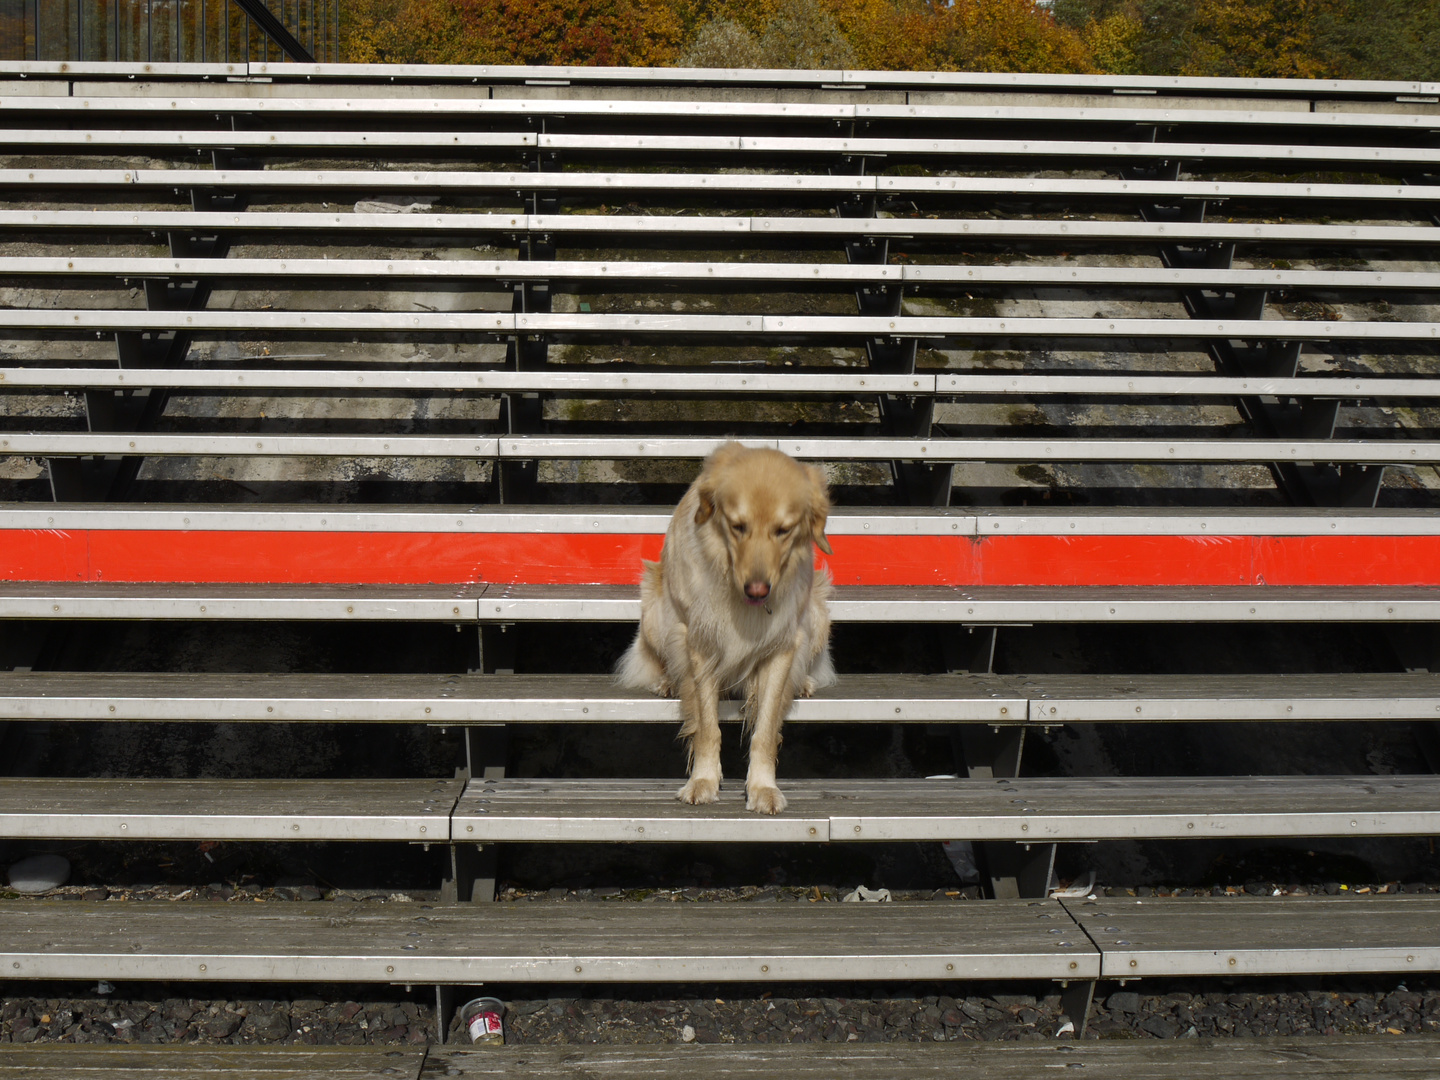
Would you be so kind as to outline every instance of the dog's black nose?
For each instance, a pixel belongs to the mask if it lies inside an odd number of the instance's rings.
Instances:
[[[766,598],[770,591],[770,586],[768,582],[758,581],[753,581],[746,584],[745,589],[746,596],[752,600],[758,601]]]

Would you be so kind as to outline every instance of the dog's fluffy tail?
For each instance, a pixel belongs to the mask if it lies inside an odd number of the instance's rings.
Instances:
[[[642,603],[642,621],[634,640],[618,664],[616,670],[617,680],[626,687],[649,690],[663,695],[668,694],[668,683],[661,658],[645,637],[644,614],[661,596],[662,572],[660,563],[642,559],[643,573],[641,585]]]
[[[665,683],[665,674],[662,664],[644,640],[642,633],[637,632],[636,638],[621,659],[616,669],[616,678],[623,686],[654,691]]]

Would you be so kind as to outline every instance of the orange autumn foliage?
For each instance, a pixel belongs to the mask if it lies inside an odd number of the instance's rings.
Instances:
[[[653,66],[676,64],[704,24],[721,20],[736,24],[764,43],[774,66],[806,65],[814,50],[783,48],[776,35],[789,39],[813,29],[820,38],[837,27],[848,45],[839,50],[860,69],[901,70],[1094,71],[1095,67],[1078,31],[1061,25],[1030,0],[768,0],[351,0],[345,8],[346,59],[357,62]]]

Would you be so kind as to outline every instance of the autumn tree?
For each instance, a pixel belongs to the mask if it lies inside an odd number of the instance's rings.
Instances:
[[[683,0],[352,0],[346,59],[418,63],[652,66],[674,62],[690,29],[690,6]]]

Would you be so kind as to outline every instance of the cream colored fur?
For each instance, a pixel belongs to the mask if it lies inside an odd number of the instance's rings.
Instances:
[[[718,701],[721,696],[743,693],[745,726],[750,738],[746,809],[774,815],[787,805],[775,782],[782,723],[794,699],[836,681],[828,653],[830,580],[814,568],[814,546],[830,553],[824,530],[829,510],[828,494],[820,471],[771,449],[750,450],[731,442],[714,451],[672,516],[659,563],[644,562],[640,628],[616,673],[623,684],[681,698],[681,738],[687,742],[689,780],[676,796],[695,805],[716,801],[721,784]],[[755,595],[763,585],[769,588],[761,603]]]

